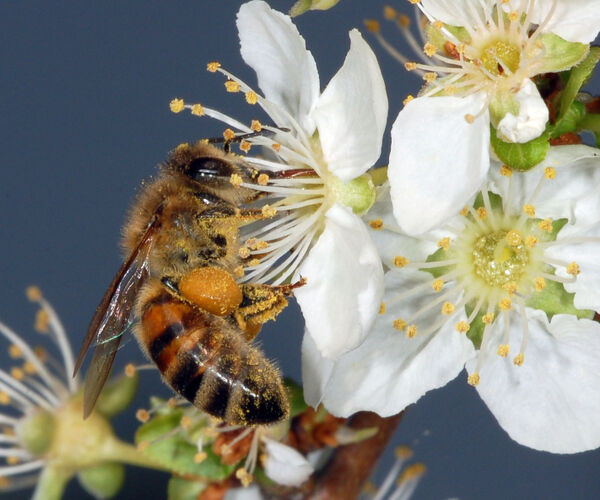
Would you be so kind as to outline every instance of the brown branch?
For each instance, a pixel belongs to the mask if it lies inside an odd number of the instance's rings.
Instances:
[[[357,429],[377,427],[379,431],[376,435],[363,441],[338,448],[330,461],[322,471],[316,476],[313,490],[305,496],[303,500],[328,500],[341,499],[350,500],[356,498],[361,492],[379,458],[386,447],[404,413],[387,418],[383,418],[374,413],[368,412],[360,412],[353,416],[349,423],[349,427]]]

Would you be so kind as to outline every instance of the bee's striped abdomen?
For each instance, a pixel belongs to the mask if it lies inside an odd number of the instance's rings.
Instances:
[[[209,414],[222,418],[230,424],[241,425],[252,425],[276,422],[288,415],[287,400],[278,372],[263,356],[260,352],[245,342],[241,334],[225,319],[207,312],[173,296],[158,285],[156,294],[142,306],[139,336],[149,356],[156,364],[167,382],[181,395]]]

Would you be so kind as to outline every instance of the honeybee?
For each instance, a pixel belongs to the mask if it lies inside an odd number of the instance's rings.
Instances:
[[[124,333],[132,329],[142,350],[157,366],[163,378],[175,391],[201,409],[231,424],[248,426],[276,422],[289,415],[288,403],[278,370],[266,360],[263,353],[249,343],[267,320],[275,318],[287,304],[286,298],[299,283],[280,286],[261,284],[238,284],[234,277],[246,260],[240,254],[240,227],[265,218],[264,209],[243,206],[260,199],[259,191],[233,184],[230,179],[235,175],[245,183],[254,183],[260,173],[241,158],[201,140],[193,145],[184,144],[175,149],[160,170],[158,178],[144,186],[132,207],[124,229],[123,244],[128,255],[106,292],[92,319],[75,366],[77,374],[90,347],[95,347],[85,382],[84,397],[84,417],[90,414],[107,378]]]

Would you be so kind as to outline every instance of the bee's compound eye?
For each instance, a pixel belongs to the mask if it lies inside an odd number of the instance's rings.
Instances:
[[[195,158],[183,168],[183,173],[187,176],[201,183],[210,183],[215,180],[224,178],[229,179],[234,172],[231,164],[218,158],[209,157]]]

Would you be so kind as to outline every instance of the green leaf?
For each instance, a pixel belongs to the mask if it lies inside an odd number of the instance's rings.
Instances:
[[[589,45],[577,42],[570,42],[553,33],[548,32],[542,35],[537,39],[543,44],[544,56],[539,63],[540,69],[539,73],[558,73],[569,69],[583,61],[588,53]]]
[[[206,487],[206,483],[199,481],[192,481],[177,477],[173,477],[169,480],[168,487],[168,500],[196,500],[198,496]]]
[[[549,146],[548,136],[546,132],[537,138],[525,143],[507,143],[498,138],[496,131],[493,127],[490,127],[491,131],[491,145],[501,162],[516,170],[527,171],[545,159]]]
[[[96,404],[96,409],[106,417],[110,418],[118,414],[127,408],[131,403],[137,392],[139,384],[139,376],[137,371],[131,376],[123,375],[111,380],[106,384],[99,397]]]
[[[304,399],[303,392],[303,388],[290,378],[284,378],[284,384],[287,391],[290,408],[290,419],[304,412],[308,407]]]
[[[581,103],[577,101],[574,101],[565,114],[562,119],[550,127],[550,136],[553,138],[558,137],[565,133],[576,131],[579,125],[580,120],[585,116],[585,106]]]
[[[574,305],[574,293],[570,293],[566,291],[562,283],[550,280],[546,280],[546,285],[542,291],[534,293],[526,302],[526,306],[544,311],[550,321],[554,314],[570,314],[574,315],[578,318],[584,318],[591,319],[594,315],[593,311],[577,309]]]

